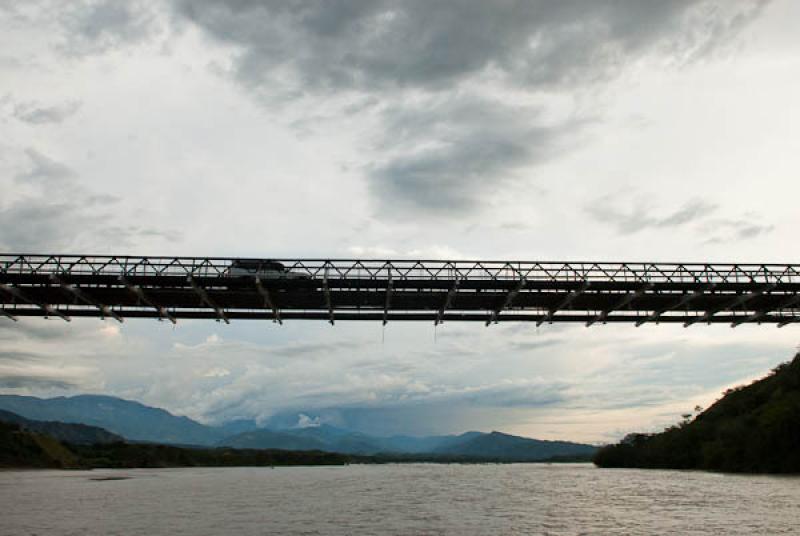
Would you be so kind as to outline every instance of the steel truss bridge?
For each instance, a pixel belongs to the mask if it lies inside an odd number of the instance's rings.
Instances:
[[[231,271],[234,258],[154,257],[14,254],[0,254],[0,315],[14,320],[24,316],[55,317],[68,321],[73,317],[128,318],[154,318],[175,322],[179,319],[214,319],[228,323],[233,319],[288,320],[325,320],[329,322],[359,320],[388,321],[477,321],[490,325],[499,321],[554,322],[582,322],[588,326],[612,322],[645,323],[728,323],[733,327],[746,323],[770,323],[780,327],[800,321],[800,265],[776,264],[617,263],[585,262],[518,262],[496,261],[275,259],[286,267],[284,276],[239,276]]]

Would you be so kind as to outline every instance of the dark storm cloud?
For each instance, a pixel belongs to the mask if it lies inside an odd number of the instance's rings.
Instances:
[[[11,251],[28,252],[44,252],[50,247],[62,247],[71,242],[74,233],[82,226],[97,223],[91,218],[86,218],[75,204],[51,203],[45,200],[27,199],[0,210],[0,244]]]
[[[105,205],[93,211],[92,204],[87,204],[78,199],[65,202],[55,202],[43,196],[24,198],[0,210],[0,244],[5,250],[23,253],[45,253],[52,250],[69,250],[74,247],[84,247],[88,237],[93,247],[109,250],[131,246],[139,238],[157,236],[169,241],[179,240],[180,233],[174,231],[166,232],[146,227],[109,224],[111,207]]]
[[[755,16],[763,2],[727,2],[671,0],[644,2],[636,0],[558,1],[512,1],[488,2],[457,0],[410,0],[401,2],[362,0],[317,1],[247,0],[179,0],[177,11],[219,40],[240,47],[235,71],[240,81],[255,88],[285,77],[304,90],[373,89],[401,87],[445,89],[477,73],[489,72],[524,86],[552,86],[607,78],[628,61],[656,49],[684,58],[706,51]]]
[[[59,190],[68,189],[76,185],[74,181],[76,176],[75,172],[67,166],[49,157],[34,149],[30,148],[25,151],[31,165],[24,171],[16,175],[15,179],[18,184],[30,184],[51,190]]]
[[[63,379],[42,377],[21,375],[5,375],[0,378],[0,388],[5,389],[68,389],[76,387],[75,383]]]
[[[736,219],[722,219],[712,220],[700,227],[700,232],[707,237],[703,242],[709,244],[722,244],[751,239],[771,233],[775,229],[774,225],[761,223],[759,215],[749,214],[744,217]]]
[[[9,362],[21,362],[40,361],[45,360],[43,356],[31,352],[11,351],[0,351],[0,362],[8,363]]]
[[[707,53],[758,14],[762,3],[670,0],[650,3],[632,0],[577,1],[514,1],[488,2],[456,0],[359,1],[179,0],[175,10],[217,40],[233,46],[232,76],[261,98],[337,97],[345,93],[374,103],[370,108],[382,109],[382,142],[366,167],[369,191],[382,215],[451,216],[473,214],[489,194],[502,189],[517,172],[542,163],[562,150],[578,146],[585,121],[570,119],[544,124],[536,113],[478,96],[477,86],[513,88],[531,96],[545,92],[568,92],[576,87],[608,80],[630,63],[646,57],[679,64]],[[691,218],[691,214],[676,214],[674,218]]]
[[[761,225],[748,222],[741,222],[736,226],[735,233],[735,237],[739,239],[749,239],[758,237],[758,236],[772,232],[774,229],[774,225]]]
[[[42,341],[48,341],[62,339],[74,334],[74,328],[68,327],[65,323],[61,324],[54,322],[41,322],[39,318],[32,321],[29,319],[21,319],[17,322],[10,321],[0,318],[0,340],[11,341],[20,341],[24,339]],[[11,356],[15,353],[7,350],[6,355]],[[24,354],[33,359],[36,354]]]
[[[274,350],[275,354],[282,356],[294,358],[301,357],[309,357],[314,358],[322,356],[333,351],[348,350],[358,350],[366,346],[372,342],[357,341],[343,341],[332,343],[300,343],[283,346],[281,348]]]
[[[69,101],[59,105],[47,106],[43,106],[35,102],[18,103],[14,108],[13,114],[15,118],[26,123],[37,125],[45,124],[60,123],[77,113],[81,105],[80,101]]]
[[[72,0],[68,2],[61,0],[27,0],[23,2],[0,2],[0,13],[11,23],[19,27],[50,25],[48,29],[54,34],[53,44],[58,51],[70,56],[83,56],[102,53],[125,46],[144,42],[160,32],[162,25],[159,13],[167,2],[160,0],[130,0],[126,1],[106,0]]]
[[[50,249],[68,249],[80,246],[87,236],[91,236],[93,248],[103,243],[107,247],[119,247],[132,244],[138,237],[158,235],[172,240],[175,236],[147,227],[116,225],[110,212],[120,201],[119,197],[89,191],[80,184],[77,173],[68,166],[34,149],[29,149],[25,152],[30,165],[14,177],[14,185],[25,189],[25,193],[13,201],[0,206],[0,247],[6,250],[22,252],[44,252]]]
[[[64,40],[61,46],[62,50],[73,55],[82,55],[105,52],[122,46],[144,42],[157,32],[155,3],[145,0],[120,2],[115,0],[85,0],[76,2],[59,3],[59,21],[64,31]]]
[[[498,101],[474,98],[457,98],[440,100],[392,110],[384,113],[383,144],[391,153],[384,162],[373,166],[369,171],[371,193],[378,199],[385,216],[403,216],[410,211],[443,215],[468,211],[477,207],[487,192],[501,188],[521,167],[529,167],[546,161],[562,150],[565,135],[575,136],[581,121],[575,120],[555,125],[542,124],[537,110],[506,105]],[[402,149],[392,151],[395,146]]]
[[[556,382],[552,383],[524,382],[507,382],[500,384],[482,387],[474,391],[466,390],[450,397],[454,402],[465,403],[480,407],[497,407],[508,408],[521,407],[530,408],[547,406],[564,402],[568,399],[566,392],[570,387],[568,384]]]
[[[297,425],[300,413],[320,423],[334,425],[378,435],[404,433],[422,434],[429,433],[437,434],[459,432],[471,429],[495,429],[506,416],[517,410],[558,406],[569,400],[568,385],[559,383],[507,382],[503,384],[480,386],[401,399],[394,398],[350,403],[338,405],[314,405],[314,399],[285,408],[269,416],[263,424],[278,427],[291,427]]]
[[[650,228],[666,228],[677,227],[703,220],[717,210],[717,206],[702,200],[694,200],[686,202],[682,207],[668,214],[659,214],[650,206],[643,202],[634,202],[630,209],[620,209],[613,196],[608,195],[597,199],[585,208],[586,213],[596,221],[614,227],[619,234],[632,234]]]
[[[565,340],[555,339],[548,339],[546,340],[522,341],[513,341],[510,345],[513,349],[524,352],[535,351],[546,348],[564,344]]]
[[[461,407],[450,404],[440,404],[422,407],[413,407],[405,406],[389,408],[361,407],[327,408],[312,412],[306,415],[323,423],[369,434],[388,436],[399,434],[409,434],[437,435],[451,433],[461,433],[467,430],[492,430],[502,425],[502,417],[497,410],[492,411],[490,419],[481,412],[476,412],[471,408]],[[299,414],[306,414],[298,410],[287,410],[274,415],[262,424],[278,428],[289,428],[297,425],[299,421]]]

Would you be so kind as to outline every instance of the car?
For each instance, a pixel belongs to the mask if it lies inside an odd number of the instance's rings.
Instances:
[[[233,277],[257,277],[261,279],[310,279],[310,275],[306,273],[292,271],[288,269],[280,262],[274,260],[264,259],[234,259],[228,269],[228,276]]]

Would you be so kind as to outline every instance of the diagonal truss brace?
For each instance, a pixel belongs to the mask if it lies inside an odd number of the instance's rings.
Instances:
[[[779,310],[787,308],[790,308],[795,305],[800,304],[800,294],[789,297],[773,309],[768,310],[755,313],[749,316],[736,321],[731,324],[731,327],[736,327],[747,322],[759,322],[763,319],[768,316],[771,310]],[[787,324],[795,320],[789,320],[778,324],[778,327],[782,327]]]
[[[328,321],[331,325],[335,325],[335,319],[333,306],[332,302],[330,289],[328,281],[328,269],[326,266],[323,278],[323,292],[325,300],[325,305],[328,311],[329,317]]]
[[[547,314],[536,322],[537,327],[541,326],[545,322],[551,322],[554,316],[558,310],[565,308],[586,291],[592,284],[588,281],[584,281],[580,288],[577,289],[570,292],[557,306],[550,309]]]
[[[222,309],[213,301],[209,297],[205,289],[198,285],[191,275],[187,277],[187,279],[195,293],[199,296],[202,302],[207,306],[213,309],[217,315],[219,320],[223,320],[226,324],[230,324],[229,320]]]
[[[587,322],[585,326],[589,327],[597,322],[605,322],[609,314],[614,311],[621,309],[640,297],[653,288],[653,284],[649,283],[644,285],[639,289],[631,293],[628,293],[609,309],[603,311],[595,317]]]
[[[760,289],[737,296],[722,305],[710,310],[707,310],[704,315],[695,317],[684,323],[684,327],[688,327],[699,322],[710,322],[710,319],[717,313],[726,309],[730,309],[741,306],[753,299],[778,286],[774,284],[769,284]]]
[[[0,315],[4,316],[10,319],[15,322],[17,322],[18,318],[14,316],[6,310],[4,308],[0,308]]]
[[[492,322],[497,323],[499,314],[504,310],[508,308],[512,305],[513,301],[526,284],[527,282],[526,278],[522,277],[515,286],[508,292],[504,301],[500,308],[494,310],[491,313],[485,324],[488,327]]]
[[[2,290],[19,300],[29,304],[37,306],[45,311],[45,317],[52,315],[57,316],[68,322],[72,320],[70,317],[59,311],[50,304],[44,304],[30,298],[19,288],[0,283],[0,290]]]
[[[455,279],[451,287],[448,291],[447,295],[444,302],[437,313],[436,320],[435,318],[434,325],[437,326],[443,322],[443,316],[445,312],[451,305],[454,298],[458,292],[461,282],[459,279]]]
[[[393,291],[393,285],[392,274],[389,270],[386,292],[384,308],[382,324],[385,326],[388,322],[388,312],[391,305],[391,299]]]
[[[273,322],[276,322],[280,325],[282,325],[282,321],[279,311],[272,300],[269,291],[265,288],[263,286],[259,277],[255,276],[254,280],[256,288],[258,292],[263,298],[265,307],[272,310],[273,316]]]
[[[663,314],[687,306],[693,301],[703,296],[707,292],[713,290],[716,286],[716,284],[709,284],[701,290],[683,295],[678,301],[668,306],[653,312],[653,313],[644,319],[636,322],[635,326],[639,327],[645,323],[655,321],[657,324]]]
[[[88,295],[81,289],[60,279],[57,275],[53,274],[50,277],[51,281],[57,284],[63,289],[67,291],[84,304],[96,307],[101,313],[101,318],[109,316],[121,323],[125,320],[121,316],[116,313],[108,306],[99,302]]]
[[[129,282],[126,277],[121,275],[118,279],[127,289],[130,292],[136,296],[139,301],[157,310],[161,319],[167,318],[172,324],[176,324],[177,322],[176,318],[168,312],[166,308],[157,304],[148,298],[142,288]]]

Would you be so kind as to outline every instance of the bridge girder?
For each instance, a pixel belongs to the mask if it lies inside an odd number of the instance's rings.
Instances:
[[[176,318],[170,314],[166,308],[157,304],[148,298],[144,291],[140,286],[131,284],[125,276],[119,276],[119,280],[129,292],[136,296],[139,302],[144,303],[157,311],[159,315],[159,320],[168,319],[174,326],[177,322]]]
[[[280,325],[282,325],[282,320],[280,316],[280,312],[274,304],[272,300],[271,296],[268,290],[264,288],[259,277],[255,275],[254,280],[255,286],[259,294],[263,297],[264,301],[264,306],[272,311],[273,315],[273,322],[276,322]]]
[[[229,273],[233,259],[8,255],[0,254],[0,317],[43,316],[76,317],[157,318],[176,322],[178,318],[213,318],[228,323],[230,319],[265,318],[281,323],[285,319],[377,320],[385,324],[391,320],[470,321],[481,319],[487,325],[501,321],[604,323],[631,322],[639,326],[651,322],[694,324],[727,322],[736,327],[744,323],[793,324],[800,318],[800,265],[710,265],[630,263],[540,263],[473,261],[281,260],[291,277],[238,277]]]
[[[192,289],[206,306],[210,307],[215,313],[218,320],[222,320],[227,324],[231,323],[225,313],[208,295],[207,290],[197,284],[194,278],[190,275],[186,278],[190,284]]]
[[[491,312],[486,322],[487,328],[492,322],[497,323],[499,314],[504,310],[510,307],[517,296],[525,286],[527,282],[523,276],[516,285],[510,290],[508,292],[501,306]]]
[[[68,322],[72,319],[65,314],[59,311],[50,304],[40,302],[31,298],[22,289],[4,284],[0,284],[0,289],[13,297],[13,298],[35,306],[44,311],[45,319],[49,316],[56,316]],[[6,314],[6,316],[11,316],[13,315]]]

